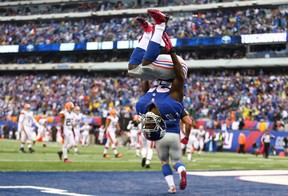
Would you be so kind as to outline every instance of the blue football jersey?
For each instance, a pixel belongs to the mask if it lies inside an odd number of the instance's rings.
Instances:
[[[165,120],[167,128],[165,132],[169,132],[180,133],[180,125],[179,125],[181,117],[182,112],[184,108],[182,103],[179,102],[170,97],[170,87],[167,85],[157,85],[151,88],[150,88],[148,92],[142,96],[141,96],[139,100],[136,104],[136,109],[138,114],[141,115],[146,114],[146,113],[148,109],[151,104],[154,104],[161,114],[161,117]]]

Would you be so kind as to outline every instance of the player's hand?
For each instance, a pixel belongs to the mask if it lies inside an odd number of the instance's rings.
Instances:
[[[165,49],[168,54],[170,54],[176,52],[174,47],[173,46],[171,41],[167,33],[165,31],[162,36],[162,38],[165,44]]]
[[[181,139],[181,143],[186,145],[187,143],[188,145],[188,139],[189,138],[185,137]]]

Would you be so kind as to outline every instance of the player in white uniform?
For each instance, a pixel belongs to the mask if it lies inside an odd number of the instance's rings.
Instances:
[[[108,150],[110,145],[111,145],[114,154],[116,158],[119,158],[123,156],[122,154],[118,153],[118,151],[116,147],[117,140],[116,135],[116,131],[120,131],[121,129],[119,123],[119,119],[116,114],[116,110],[112,109],[110,112],[110,115],[107,117],[105,125],[105,131],[107,135],[107,140],[104,148],[103,155],[104,158],[110,158],[110,157],[107,153]]]
[[[74,152],[75,154],[79,154],[78,149],[78,144],[80,144],[80,139],[81,135],[80,133],[80,129],[83,123],[82,120],[83,115],[80,111],[80,107],[79,106],[75,106],[73,112],[74,110],[74,131],[75,137]]]
[[[139,157],[140,155],[140,146],[141,128],[140,119],[139,115],[134,115],[133,118],[133,120],[130,120],[127,126],[127,130],[130,130],[130,146],[136,148],[136,156]]]
[[[196,150],[198,149],[199,143],[197,138],[198,136],[199,130],[194,128],[192,128],[190,134],[190,135],[187,146],[187,159],[190,163],[190,161],[196,161],[192,159],[192,153]]]
[[[199,144],[199,150],[198,155],[200,156],[202,153],[205,143],[206,132],[203,127],[202,125],[199,126],[198,139],[197,137]]]
[[[62,155],[65,163],[69,163],[72,162],[68,159],[68,155],[67,153],[69,149],[73,146],[74,146],[75,142],[74,127],[74,113],[73,115],[74,104],[71,102],[67,102],[65,105],[65,110],[63,110],[60,112],[61,122],[61,129],[62,133],[61,133],[64,140],[64,144],[62,146],[62,151],[59,151],[58,154],[61,161],[62,159]]]
[[[30,104],[25,104],[23,109],[20,113],[18,123],[18,133],[20,133],[20,141],[21,139],[20,151],[21,153],[25,153],[24,146],[27,140],[29,152],[32,153],[35,151],[32,148],[32,143],[35,142],[34,129],[33,124],[34,124],[38,127],[40,127],[39,123],[35,120],[34,116],[32,111],[30,111]]]
[[[86,146],[86,148],[89,144],[90,139],[90,135],[89,133],[92,128],[87,121],[84,125],[84,126],[81,127],[82,139],[82,146]]]
[[[103,144],[104,140],[105,130],[103,125],[102,124],[99,128],[99,131],[98,140],[100,144]]]
[[[40,127],[38,129],[37,141],[43,142],[43,147],[46,147],[47,146],[47,142],[49,142],[50,138],[50,132],[47,126],[47,119],[43,118],[39,120]]]
[[[155,143],[154,141],[151,141],[145,138],[142,132],[141,131],[142,145],[141,153],[142,159],[141,166],[145,168],[150,168],[150,164],[153,156],[154,147]]]

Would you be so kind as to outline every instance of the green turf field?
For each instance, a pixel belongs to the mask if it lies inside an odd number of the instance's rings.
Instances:
[[[36,143],[33,148],[36,152],[32,154],[28,153],[25,154],[19,153],[20,143],[19,141],[11,140],[0,140],[0,171],[134,171],[157,170],[162,170],[155,150],[151,165],[151,169],[146,169],[141,167],[141,158],[135,156],[135,150],[133,149],[128,150],[126,147],[118,147],[118,151],[124,155],[124,157],[117,159],[112,156],[108,159],[102,158],[103,146],[99,145],[95,145],[87,147],[80,146],[79,149],[80,155],[74,155],[73,150],[68,155],[72,162],[71,164],[64,163],[60,161],[56,152],[61,149],[61,145],[58,143],[49,143],[47,148],[42,147],[42,143]],[[229,153],[225,152],[221,153],[209,153],[203,152],[202,156],[198,156],[197,153],[193,155],[196,162],[188,162],[186,156],[183,156],[183,161],[189,171],[198,170],[214,170],[269,169],[288,169],[288,157],[270,156],[269,159],[264,159],[261,155],[257,157],[250,154],[245,154]],[[109,154],[112,155],[112,150],[109,148]]]

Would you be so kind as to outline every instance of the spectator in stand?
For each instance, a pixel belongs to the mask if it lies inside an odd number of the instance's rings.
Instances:
[[[56,21],[40,21],[42,23],[30,21],[24,24],[15,22],[4,23],[0,25],[0,42],[3,45],[26,45],[30,44],[35,45],[42,44],[65,43],[80,43],[101,41],[130,40],[133,38],[140,38],[141,34],[141,29],[136,27],[132,17],[117,17],[105,19],[101,18],[97,20],[93,19],[85,19]],[[246,34],[269,33],[275,33],[286,32],[286,21],[287,13],[279,8],[277,12],[271,9],[248,9],[240,10],[235,8],[224,10],[215,9],[207,11],[201,11],[194,15],[189,12],[181,12],[181,15],[173,17],[169,23],[170,23],[166,30],[170,37],[177,38],[209,37],[226,35],[231,36]],[[123,4],[118,3],[116,7],[120,10]]]

